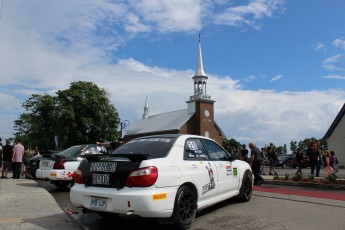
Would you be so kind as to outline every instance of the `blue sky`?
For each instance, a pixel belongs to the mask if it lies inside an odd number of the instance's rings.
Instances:
[[[197,63],[198,34],[201,33],[201,41],[204,69],[208,79],[207,91],[215,102],[215,119],[229,139],[233,138],[242,143],[253,141],[260,147],[270,142],[280,145],[287,144],[292,140],[303,140],[311,137],[322,138],[345,102],[345,0],[326,1],[322,0],[304,1],[272,0],[233,1],[219,0],[148,0],[144,1],[66,0],[0,0],[1,5],[0,32],[0,101],[1,105],[0,122],[0,135],[3,139],[14,136],[13,123],[23,111],[21,104],[34,93],[54,95],[57,91],[69,88],[70,83],[76,81],[91,81],[107,91],[111,102],[118,110],[121,120],[135,121],[141,119],[146,96],[149,102],[149,114],[155,114],[188,108],[186,102],[193,93],[193,77]]]

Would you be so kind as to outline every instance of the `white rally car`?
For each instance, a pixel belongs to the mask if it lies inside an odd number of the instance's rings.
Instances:
[[[235,196],[242,201],[249,201],[252,195],[253,179],[251,168],[248,163],[237,159],[236,155],[229,153],[214,141],[206,137],[194,135],[186,135],[170,134],[142,137],[132,140],[121,146],[112,153],[104,155],[85,155],[86,160],[81,162],[77,171],[75,182],[70,191],[70,198],[73,205],[77,207],[82,207],[84,212],[95,211],[104,217],[113,217],[120,214],[135,215],[152,218],[165,218],[169,220],[179,228],[184,229],[189,228],[198,211]]]
[[[106,152],[106,150],[104,147],[93,144],[86,144],[80,145],[73,146],[65,150],[55,154],[51,154],[49,158],[42,158],[39,163],[39,168],[37,169],[35,174],[37,179],[49,180],[53,184],[58,187],[61,188],[67,187],[70,183],[73,186],[77,168],[82,160],[83,160],[82,155],[87,154],[91,155],[94,154],[102,154]]]

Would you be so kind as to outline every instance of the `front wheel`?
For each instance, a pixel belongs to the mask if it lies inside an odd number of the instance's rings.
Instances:
[[[182,186],[177,192],[175,200],[173,213],[172,215],[172,219],[174,223],[178,228],[183,229],[188,229],[195,218],[197,209],[197,199],[195,193],[191,188],[187,186]]]
[[[251,173],[248,169],[247,171],[245,171],[243,178],[242,183],[239,194],[237,197],[239,201],[246,202],[250,200],[252,196],[253,183],[253,179],[252,172]]]

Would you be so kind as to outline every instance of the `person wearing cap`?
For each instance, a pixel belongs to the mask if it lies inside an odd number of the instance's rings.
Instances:
[[[298,170],[297,169],[296,176],[298,173],[302,174],[302,169],[303,159],[303,155],[302,148],[298,147],[297,149],[296,156],[295,156],[297,164]]]

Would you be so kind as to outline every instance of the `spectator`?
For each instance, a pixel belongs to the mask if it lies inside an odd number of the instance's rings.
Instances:
[[[0,136],[0,170],[2,168],[3,156],[3,150],[2,139]]]
[[[6,144],[7,145],[3,146],[3,161],[2,174],[1,178],[5,179],[9,178],[7,176],[9,171],[12,167],[12,157],[13,147],[14,146],[10,145],[10,140],[8,139],[6,140]]]
[[[29,164],[29,161],[32,156],[32,152],[28,147],[24,152],[22,159],[22,164],[23,162],[21,169],[21,175],[24,176],[25,176],[26,171]]]
[[[248,162],[248,149],[246,149],[246,145],[244,144],[243,143],[241,152],[242,158],[242,160]]]
[[[296,176],[299,172],[300,174],[302,173],[302,169],[303,159],[304,158],[303,155],[302,148],[298,147],[297,150],[295,158],[297,163],[298,171],[297,169]]]
[[[270,166],[269,175],[278,175],[278,174],[275,169],[275,163],[277,159],[277,155],[274,149],[274,147],[273,143],[269,143],[271,144],[267,147],[267,152],[269,159]]]
[[[307,156],[309,159],[310,164],[311,168],[311,175],[315,175],[314,174],[316,167],[317,162],[319,158],[319,152],[317,148],[317,146],[315,142],[311,141],[307,150]],[[316,177],[319,177],[318,171],[316,169]]]
[[[261,167],[260,174],[262,175],[266,175],[265,171],[266,159],[266,153],[265,148],[261,148]]]
[[[33,149],[32,154],[32,156],[40,155],[40,153],[38,147],[37,146]]]
[[[327,177],[331,175],[333,175],[334,170],[333,169],[331,165],[330,164],[330,156],[329,152],[325,151],[324,150],[324,155],[326,163],[325,170],[325,176]]]
[[[242,160],[241,150],[239,149],[235,149],[235,154],[237,155],[237,159]]]
[[[322,166],[322,154],[323,150],[320,144],[320,141],[316,141],[315,143],[316,145],[316,149],[318,152],[318,154],[316,164],[316,176],[319,177],[321,168]]]
[[[21,143],[21,139],[17,138],[15,142],[15,144],[13,148],[12,160],[13,164],[13,179],[20,179],[21,170],[22,160],[24,152],[24,147]]]
[[[250,165],[251,165],[254,176],[254,185],[258,185],[259,186],[263,183],[264,179],[262,178],[260,174],[261,158],[261,152],[259,148],[257,147],[256,147],[255,143],[251,142],[249,143],[249,147],[251,150],[251,158]]]
[[[333,169],[333,176],[336,178],[337,177],[336,174],[337,173],[339,172],[339,168],[338,164],[339,162],[336,156],[336,152],[333,150],[331,150],[330,153],[330,165]]]

